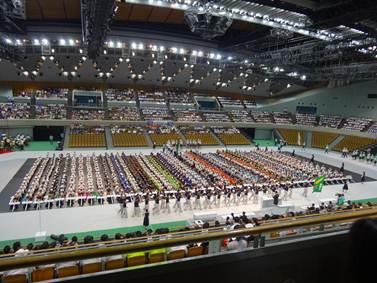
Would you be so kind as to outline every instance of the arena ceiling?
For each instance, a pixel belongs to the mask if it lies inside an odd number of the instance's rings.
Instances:
[[[0,59],[0,81],[74,81],[122,84],[142,84],[172,87],[183,87],[266,96],[307,89],[330,82],[341,85],[356,81],[374,79],[377,73],[377,23],[375,19],[377,4],[372,0],[335,0],[331,1],[311,0],[258,0],[254,1],[228,0],[207,1],[181,0],[131,0],[127,1],[103,0],[99,1],[79,0],[5,0],[0,6]],[[210,19],[211,23],[204,27],[197,24],[204,19]]]

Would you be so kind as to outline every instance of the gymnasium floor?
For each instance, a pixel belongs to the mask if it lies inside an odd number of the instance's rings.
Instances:
[[[0,213],[0,224],[2,228],[0,235],[0,241],[17,239],[32,238],[38,231],[45,231],[49,234],[74,233],[114,229],[129,227],[140,227],[143,221],[142,217],[138,218],[130,217],[132,213],[132,208],[128,208],[128,218],[121,218],[118,213],[119,204],[110,205],[81,207],[33,211]],[[315,153],[315,159],[321,162],[338,167],[344,162],[345,169],[360,174],[365,171],[367,176],[377,179],[377,167],[357,161],[341,158],[339,153],[324,154],[323,150],[311,149],[302,150],[295,147],[296,154],[309,158]],[[16,152],[8,154],[0,155],[0,193],[18,171],[27,159],[45,155],[46,152],[29,151],[31,152]],[[336,199],[335,194],[342,191],[342,185],[325,186],[321,193],[310,193],[306,199],[302,195],[302,189],[294,189],[292,198],[285,203],[294,206],[294,210],[300,209],[312,203],[318,203],[325,199]],[[362,183],[353,183],[349,185],[349,191],[346,195],[346,200],[356,201],[361,200],[368,201],[377,198],[377,181]],[[259,204],[252,204],[250,201],[248,205],[243,205],[202,210],[199,212],[215,212],[220,215],[226,215],[244,211],[261,215],[274,212],[279,213],[285,212],[287,208],[267,208],[261,209]],[[174,213],[173,208],[171,214],[151,215],[150,220],[151,224],[175,225],[172,223],[182,223],[193,219],[193,211],[185,211],[181,213]],[[153,149],[126,149],[127,153],[150,153]],[[204,152],[213,152],[222,147],[210,147],[200,149]],[[85,150],[86,154],[93,151],[100,153],[104,150]],[[240,149],[248,150],[253,147],[245,146]],[[49,154],[59,154],[59,152],[50,152]],[[237,147],[226,147],[230,149],[241,148]],[[288,146],[285,150],[292,151]]]

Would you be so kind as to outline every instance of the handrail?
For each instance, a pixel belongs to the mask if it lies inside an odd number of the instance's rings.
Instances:
[[[42,265],[60,262],[75,261],[82,259],[95,258],[119,254],[124,254],[139,251],[145,251],[153,249],[163,248],[182,245],[192,243],[205,242],[227,238],[244,236],[249,235],[257,235],[265,233],[319,224],[344,221],[349,220],[355,221],[362,218],[377,218],[377,209],[369,209],[364,211],[350,212],[342,214],[320,216],[308,219],[296,220],[286,223],[281,223],[259,226],[255,227],[229,231],[225,231],[209,233],[204,232],[199,235],[195,235],[174,239],[170,239],[132,244],[128,245],[108,246],[101,246],[97,248],[78,251],[79,250],[71,250],[64,253],[60,253],[24,256],[5,258],[0,261],[0,271],[3,271],[17,268]]]

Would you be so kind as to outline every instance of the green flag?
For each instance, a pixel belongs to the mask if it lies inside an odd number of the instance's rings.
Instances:
[[[321,192],[324,184],[325,178],[325,176],[321,176],[319,177],[314,180],[313,193],[316,192]]]

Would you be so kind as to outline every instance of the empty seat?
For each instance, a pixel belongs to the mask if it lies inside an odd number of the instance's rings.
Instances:
[[[135,266],[142,265],[146,263],[146,257],[144,252],[137,252],[135,253],[129,254],[126,256],[127,260],[127,266],[130,267]]]
[[[31,281],[33,282],[37,282],[41,281],[50,280],[54,278],[54,266],[49,266],[47,267],[36,268],[32,271],[31,276]]]
[[[173,260],[180,259],[185,257],[185,250],[176,250],[169,252],[167,256],[168,260]]]
[[[5,275],[0,279],[2,279],[1,282],[4,283],[27,283],[27,278],[26,274],[17,274],[15,275]]]
[[[82,266],[82,273],[85,274],[99,272],[102,270],[102,262],[92,262],[94,263],[90,263],[84,264]]]
[[[124,266],[124,260],[123,258],[119,259],[121,258],[117,259],[112,259],[105,262],[105,270],[110,270],[123,268]]]
[[[149,260],[148,258],[149,263],[153,263],[165,261],[166,257],[166,250],[164,249],[157,249],[149,252]]]
[[[188,257],[198,256],[203,254],[204,248],[203,246],[194,246],[196,247],[192,247],[188,248]]]
[[[78,265],[71,265],[73,266],[69,266],[61,267],[57,268],[57,275],[60,279],[61,278],[72,276],[75,276],[80,274]]]

